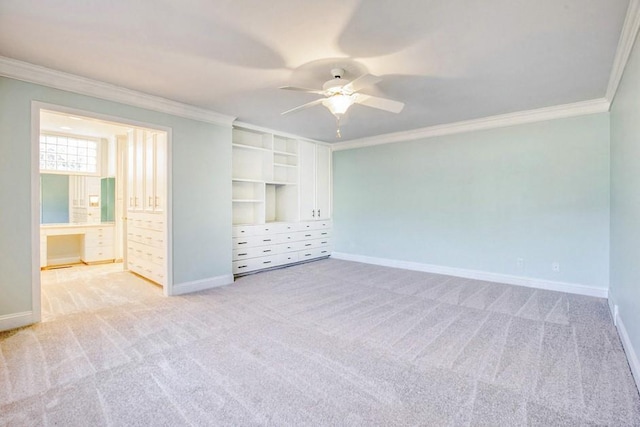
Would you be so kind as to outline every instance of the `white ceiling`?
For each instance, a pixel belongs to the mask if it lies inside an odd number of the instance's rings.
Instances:
[[[338,66],[346,69],[348,80],[366,72],[383,77],[383,82],[363,92],[404,102],[407,107],[398,115],[355,104],[341,133],[346,140],[604,97],[629,0],[343,0],[339,1],[147,0],[0,0],[0,55],[122,86],[230,115],[248,123],[323,141],[335,141],[335,118],[321,105],[284,117],[281,112],[314,99],[318,96],[276,89],[286,85],[318,88],[330,78],[329,69]]]

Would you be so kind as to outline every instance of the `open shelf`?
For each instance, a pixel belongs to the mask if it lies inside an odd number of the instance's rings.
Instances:
[[[275,221],[297,221],[299,217],[298,169],[299,160],[298,156],[299,146],[298,140],[252,129],[234,128],[232,144],[232,204],[234,224],[262,224]]]

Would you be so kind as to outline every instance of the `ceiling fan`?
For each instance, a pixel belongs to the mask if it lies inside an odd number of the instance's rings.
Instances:
[[[395,113],[401,112],[404,107],[404,103],[384,98],[364,94],[359,92],[363,88],[376,84],[382,80],[381,78],[370,74],[365,74],[351,81],[342,78],[345,72],[343,68],[335,68],[331,70],[332,79],[324,83],[321,90],[293,87],[289,86],[281,87],[280,89],[290,90],[316,94],[324,96],[318,99],[283,112],[282,115],[294,112],[311,107],[322,104],[336,117],[338,126],[337,133],[338,138],[341,138],[340,129],[340,121],[351,105],[355,104],[359,104]]]

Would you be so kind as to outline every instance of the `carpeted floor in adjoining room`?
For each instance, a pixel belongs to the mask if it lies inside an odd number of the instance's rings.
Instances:
[[[329,259],[244,277],[232,285],[190,295],[164,298],[159,288],[126,272],[104,269],[97,278],[70,271],[43,278],[43,308],[45,323],[0,334],[0,425],[86,426],[113,425],[193,426],[216,425],[460,425],[621,426],[640,425],[640,398],[604,299],[422,273]],[[55,276],[68,273],[68,280]]]

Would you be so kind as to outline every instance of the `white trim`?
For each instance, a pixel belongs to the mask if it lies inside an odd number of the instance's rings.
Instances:
[[[204,279],[182,283],[173,285],[173,295],[180,295],[204,290],[232,284],[234,282],[234,278],[232,274],[227,274]]]
[[[598,297],[607,298],[608,294],[608,289],[599,288],[587,285],[563,282],[544,280],[540,279],[474,270],[426,264],[421,263],[381,258],[337,252],[332,252],[332,258],[396,268],[440,274],[464,278],[480,280],[555,291]]]
[[[592,100],[531,110],[517,112],[448,124],[438,125],[417,129],[333,143],[332,146],[334,151],[358,148],[377,145],[409,141],[426,138],[497,128],[557,119],[605,112],[609,111],[610,103],[606,98]]]
[[[79,264],[82,262],[80,256],[71,256],[71,257],[49,258],[47,259],[48,264],[54,267],[58,266],[62,266],[70,264]]]
[[[640,391],[640,361],[627,332],[622,316],[614,317],[614,307],[617,305],[612,296],[609,300],[609,307],[617,329],[622,344],[634,379],[637,387]]]
[[[16,313],[0,316],[0,331],[5,331],[29,325],[37,322],[38,320],[34,319],[33,312],[31,311],[22,312]]]
[[[227,126],[231,126],[236,117],[230,116],[160,97],[128,89],[122,87],[76,75],[54,70],[9,58],[0,56],[0,75],[23,81],[47,86],[53,88],[121,103],[190,119]]]
[[[41,321],[41,275],[40,268],[41,264],[40,255],[40,180],[39,155],[40,144],[39,140],[40,124],[40,107],[37,102],[32,101],[31,106],[31,163],[30,161],[31,169],[31,213],[31,260],[32,264],[31,273],[31,295],[32,323]]]
[[[619,40],[611,72],[605,97],[611,102],[613,101],[630,55],[640,27],[640,0],[631,0],[628,7],[625,19]]]

